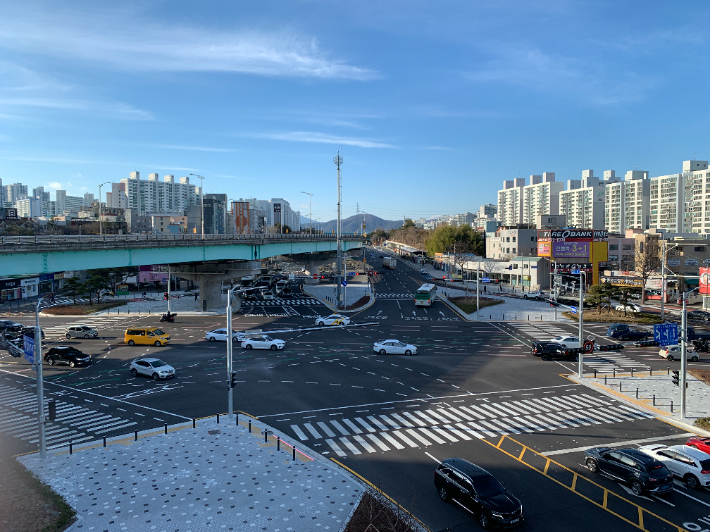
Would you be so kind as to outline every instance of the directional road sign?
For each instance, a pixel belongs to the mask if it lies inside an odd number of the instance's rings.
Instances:
[[[485,283],[487,282],[490,282],[490,278],[485,277],[480,280]]]
[[[24,355],[27,361],[32,364],[34,363],[34,350],[35,352],[34,338],[29,337],[27,336],[23,336],[23,347]]]
[[[348,283],[347,280],[343,280],[342,282],[342,286],[345,286],[343,287],[347,286]]]
[[[575,306],[571,306],[569,307],[572,313],[576,314],[577,312],[577,308]]]
[[[659,342],[661,346],[675,345],[679,343],[678,326],[676,323],[666,323],[654,325],[654,340]]]
[[[580,270],[578,269],[574,269],[573,271],[572,269],[570,273],[573,275],[578,275],[580,274]]]

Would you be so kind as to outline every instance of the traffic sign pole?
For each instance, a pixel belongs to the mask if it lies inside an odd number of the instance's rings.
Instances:
[[[579,274],[580,282],[579,307],[578,311],[579,315],[579,324],[578,333],[580,345],[581,347],[583,340],[583,306],[584,302],[583,295],[584,285],[586,282],[586,273],[579,270],[574,270]],[[584,353],[580,352],[578,356],[578,376],[581,380],[583,376],[583,365]]]
[[[680,381],[679,383],[680,387],[681,419],[686,418],[686,382],[687,360],[687,307],[686,309],[687,292],[682,294],[683,299],[682,316],[682,325],[681,362]]]

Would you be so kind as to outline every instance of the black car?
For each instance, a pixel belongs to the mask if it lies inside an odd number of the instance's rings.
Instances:
[[[653,335],[647,330],[636,329],[629,327],[628,324],[614,324],[607,329],[607,336],[614,339],[634,341],[640,340],[644,340]]]
[[[662,462],[636,449],[613,449],[605,447],[587,449],[584,454],[586,467],[593,473],[599,473],[628,485],[636,495],[641,495],[645,492],[657,494],[670,492],[673,488],[673,475]]]
[[[691,320],[706,321],[710,321],[710,313],[702,310],[694,310],[687,312],[687,318]]]
[[[21,330],[21,334],[22,336],[26,336],[34,339],[35,335],[35,328],[33,327],[28,327],[24,326]],[[41,338],[43,339],[45,338],[45,334],[43,330],[41,330]]]
[[[82,352],[74,347],[66,346],[58,346],[50,349],[44,354],[44,361],[49,365],[62,364],[66,364],[72,367],[91,364],[92,360],[91,356]]]
[[[455,502],[477,517],[480,525],[485,529],[493,527],[511,527],[520,524],[523,520],[522,503],[486,470],[468,461],[457,458],[445,459],[437,468],[434,477],[434,483],[442,500]]]
[[[20,329],[24,326],[11,320],[0,320],[0,332],[6,330]]]
[[[531,354],[534,356],[539,357],[544,361],[546,361],[558,358],[569,360],[577,360],[577,354],[571,354],[567,348],[561,344],[554,342],[533,342],[531,349]]]

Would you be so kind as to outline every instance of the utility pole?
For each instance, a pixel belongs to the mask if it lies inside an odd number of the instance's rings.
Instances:
[[[666,292],[666,283],[665,278],[666,274],[665,270],[666,258],[666,242],[665,238],[662,242],[662,268],[661,272],[662,276],[661,283],[661,304],[660,315],[662,322],[664,319],[664,312]]]
[[[336,241],[337,247],[336,270],[336,299],[338,307],[341,303],[342,295],[341,289],[342,277],[342,260],[341,237],[341,174],[340,167],[343,163],[343,159],[340,155],[338,150],[337,156],[332,160],[337,167],[337,237]]]
[[[201,214],[201,234],[203,240],[205,233],[204,230],[204,209],[203,186],[203,181],[205,177],[203,176],[191,173],[191,175],[198,177],[201,181],[200,192]]]
[[[312,236],[313,232],[313,228],[312,211],[312,193],[305,192],[301,192],[308,195],[309,195],[309,217],[310,233]]]
[[[34,333],[34,363],[37,375],[37,390],[38,412],[38,427],[40,459],[46,459],[46,445],[45,422],[44,405],[43,374],[42,345],[41,331],[39,319],[39,313],[41,304],[45,296],[40,296],[36,306],[35,324]]]
[[[99,185],[98,184],[99,192],[99,216],[100,232],[100,236],[104,235],[103,234],[102,229],[102,189],[103,185],[108,184],[110,184],[110,182],[105,182]]]
[[[584,303],[583,288],[586,281],[586,272],[580,271],[579,280],[580,285],[579,296],[579,305],[578,312],[579,316],[578,333],[580,345],[580,349],[583,347],[583,305]],[[583,365],[584,353],[581,349],[578,357],[578,377],[583,378]]]
[[[233,401],[233,386],[232,382],[233,378],[232,372],[233,368],[233,348],[232,315],[232,299],[234,291],[238,287],[233,287],[228,291],[227,314],[227,352],[228,394],[228,415],[230,420],[233,419],[234,412]]]

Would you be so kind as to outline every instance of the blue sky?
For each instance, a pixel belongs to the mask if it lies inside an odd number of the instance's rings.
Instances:
[[[339,149],[343,158],[343,214],[354,215],[356,207],[387,219],[463,212],[494,201],[503,180],[551,171],[561,180],[580,178],[582,170],[648,170],[652,176],[680,171],[682,160],[710,158],[706,144],[708,39],[702,23],[710,12],[707,2],[462,1],[354,2],[301,1],[123,2],[43,2],[8,0],[0,4],[0,176],[2,181],[97,194],[97,184],[127,177],[129,172],[206,176],[204,191],[226,193],[231,197],[284,197],[307,215],[308,197],[300,191],[313,192],[313,218],[333,219],[336,199],[334,156]]]

